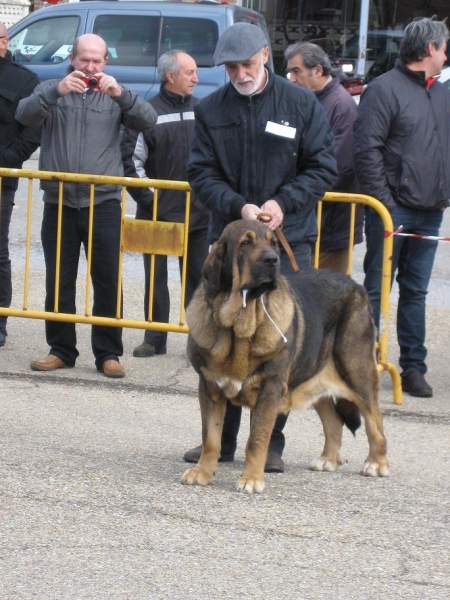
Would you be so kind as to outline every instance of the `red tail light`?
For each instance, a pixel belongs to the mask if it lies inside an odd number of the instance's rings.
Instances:
[[[341,82],[345,89],[353,96],[357,95],[361,95],[363,91],[363,80],[359,78],[354,78],[346,80],[345,80]]]

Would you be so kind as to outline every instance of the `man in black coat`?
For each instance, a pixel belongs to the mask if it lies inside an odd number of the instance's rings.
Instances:
[[[188,163],[189,182],[201,201],[211,212],[209,238],[211,243],[218,239],[226,225],[236,219],[253,220],[269,215],[268,227],[273,230],[281,226],[300,269],[310,268],[312,246],[317,238],[316,203],[333,184],[336,177],[333,137],[323,110],[312,92],[290,84],[287,80],[272,73],[266,66],[269,55],[269,47],[265,34],[258,26],[248,23],[236,23],[226,29],[219,39],[214,55],[215,65],[224,64],[230,81],[201,101],[196,108],[196,132]],[[234,460],[242,408],[228,402],[222,436],[221,462]],[[284,463],[282,458],[285,442],[283,431],[287,416],[279,414],[270,441],[265,472],[284,472]],[[287,252],[282,249],[280,260],[282,275],[294,275]],[[197,462],[203,449],[199,446],[186,452],[183,458],[188,462]]]
[[[21,65],[13,62],[11,53],[7,48],[9,39],[5,25],[0,21],[0,168],[21,168],[24,161],[28,159],[40,144],[40,128],[22,126],[14,117],[17,106],[20,100],[30,95],[39,82],[36,75]],[[18,186],[18,179],[2,177],[1,181],[0,200],[0,307],[6,308],[10,307],[12,294],[11,263],[9,255],[9,228],[14,202],[15,193]],[[7,333],[6,328],[7,316],[0,316],[0,347],[5,345]]]
[[[437,79],[446,60],[446,49],[449,32],[445,23],[427,17],[411,22],[405,29],[400,48],[400,57],[393,69],[372,81],[362,95],[355,127],[355,164],[361,192],[375,197],[384,204],[391,214],[395,232],[401,225],[403,234],[428,238],[395,236],[392,260],[392,277],[397,272],[399,295],[397,315],[397,335],[400,348],[400,363],[403,390],[413,396],[428,397],[433,395],[432,389],[425,379],[427,350],[425,346],[426,320],[426,298],[437,246],[434,236],[438,236],[444,210],[450,203],[450,92]],[[372,209],[366,209],[366,232],[367,250],[364,261],[365,279],[364,284],[369,294],[376,324],[379,326],[384,227],[378,214]]]
[[[151,131],[141,135],[130,129],[125,129],[121,145],[125,176],[185,181],[188,156],[194,132],[194,106],[200,101],[192,95],[198,80],[196,63],[192,57],[180,50],[171,50],[160,57],[157,68],[161,85],[159,93],[149,101],[158,115],[157,123]],[[192,193],[189,229],[185,305],[188,304],[201,278],[202,267],[208,252],[207,232],[209,212]],[[170,300],[168,285],[167,256],[156,255],[155,262],[153,306],[153,321],[169,322]],[[185,222],[185,193],[174,190],[160,190],[158,200],[158,221]],[[132,351],[134,357],[150,357],[167,352],[167,332],[146,330],[143,342]],[[153,208],[153,191],[149,188],[137,188],[130,187],[128,191],[137,204],[136,219],[151,219]],[[145,285],[144,311],[148,320],[150,271],[150,255],[144,255]],[[180,257],[180,271],[183,265]]]

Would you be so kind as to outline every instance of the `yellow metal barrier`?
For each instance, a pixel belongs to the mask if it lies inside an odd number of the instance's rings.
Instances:
[[[181,296],[179,323],[164,323],[152,321],[152,312],[154,285],[154,262],[156,254],[186,257],[188,250],[188,229],[190,209],[190,188],[187,182],[118,177],[0,168],[0,177],[28,178],[26,250],[25,258],[23,308],[0,308],[0,315],[68,322],[154,330],[168,332],[189,333],[185,320],[184,301],[186,285],[186,260],[184,260],[181,277]],[[92,233],[95,187],[102,184],[122,186],[122,223],[116,318],[92,316],[89,309],[91,292],[90,275],[92,256]],[[84,315],[58,312],[62,209],[64,182],[88,183],[90,187],[90,217],[87,254],[86,289]],[[53,312],[28,309],[30,246],[32,211],[32,184],[34,179],[59,181],[59,206],[55,291],[55,304]],[[123,318],[121,312],[123,255],[125,251],[151,254],[150,268],[149,317],[147,321]],[[381,289],[379,343],[378,348],[378,372],[388,371],[391,377],[395,404],[402,404],[402,394],[400,376],[395,366],[387,360],[389,309],[391,282],[391,264],[393,249],[393,236],[384,235],[384,254]],[[389,212],[379,201],[369,196],[328,192],[318,204],[318,222],[321,222],[322,201],[351,203],[350,240],[354,237],[356,203],[375,209],[383,221],[385,232],[393,232],[393,224]],[[158,192],[161,188],[186,192],[186,210],[184,223],[157,222]],[[154,187],[153,220],[147,221],[126,218],[126,187]],[[349,247],[349,275],[353,265],[353,242]],[[315,253],[316,267],[320,248],[320,233]]]
[[[184,259],[181,280],[181,303],[178,323],[160,323],[152,320],[152,314],[154,279],[154,253],[186,257],[188,248],[188,229],[190,209],[190,188],[187,182],[103,176],[42,171],[0,168],[0,177],[14,177],[28,179],[27,204],[27,229],[24,280],[24,288],[22,308],[0,308],[0,314],[17,317],[79,323],[183,333],[189,333],[185,321],[184,301],[186,285],[186,261]],[[92,257],[92,235],[95,189],[95,185],[107,185],[122,186],[122,223],[118,281],[118,289],[115,318],[108,317],[92,316],[90,309],[91,287],[90,276]],[[90,184],[90,215],[88,236],[85,303],[84,314],[69,314],[59,312],[59,284],[63,191],[65,182],[86,183]],[[58,202],[59,208],[57,231],[57,244],[55,286],[55,303],[53,312],[30,309],[28,305],[31,225],[32,221],[33,180],[51,180],[59,182]],[[148,321],[123,318],[121,314],[122,310],[122,288],[123,256],[124,252],[151,253],[149,317]],[[126,187],[151,187],[155,188],[153,214],[154,221],[142,221],[126,218]],[[184,223],[168,223],[156,221],[158,201],[158,192],[161,188],[186,192],[186,207]]]
[[[333,192],[327,192],[318,207],[319,236],[317,241],[315,254],[316,268],[318,263],[320,246],[320,229],[322,201],[352,203],[350,230],[350,240],[354,239],[356,204],[362,204],[375,210],[382,219],[385,233],[383,244],[383,260],[380,305],[380,325],[377,354],[378,362],[377,366],[379,372],[388,371],[391,377],[393,390],[394,404],[402,405],[402,392],[400,376],[394,364],[387,361],[389,315],[392,267],[393,241],[393,223],[389,212],[382,203],[370,196],[358,194],[348,194]],[[353,243],[351,242],[349,248],[349,267],[348,272],[350,275],[353,262]]]

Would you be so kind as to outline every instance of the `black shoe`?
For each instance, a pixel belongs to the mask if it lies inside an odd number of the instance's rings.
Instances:
[[[186,462],[193,463],[197,463],[199,460],[203,449],[202,445],[200,445],[188,451],[184,454],[183,459]],[[218,462],[234,462],[234,453],[226,453],[222,452]]]
[[[133,353],[133,357],[152,357],[156,355],[162,355],[167,353],[167,349],[166,345],[157,347],[154,345],[144,341],[139,346],[134,349]]]
[[[5,344],[6,340],[7,332],[5,328],[1,328],[0,331],[0,347],[3,347]]]
[[[284,462],[279,454],[273,451],[269,450],[267,455],[265,467],[264,471],[267,473],[283,473],[285,469]]]
[[[402,375],[402,387],[403,391],[414,397],[423,397],[425,398],[433,396],[433,391],[431,387],[426,381],[424,376],[422,372],[418,371],[414,371],[406,374],[407,375]]]

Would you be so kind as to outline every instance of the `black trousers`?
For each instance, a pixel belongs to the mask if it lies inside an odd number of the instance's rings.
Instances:
[[[116,317],[121,218],[121,210],[119,200],[111,199],[94,206],[91,275],[93,290],[93,307],[92,314],[96,316]],[[88,240],[89,208],[74,209],[64,206],[62,213],[62,225],[59,300],[58,312],[76,313],[76,284],[81,245],[83,245],[87,256]],[[46,267],[46,289],[45,310],[54,312],[58,205],[46,203],[44,207],[41,235]],[[46,321],[46,338],[52,354],[58,357],[69,366],[73,366],[78,356],[75,324],[55,321]],[[91,341],[96,367],[99,369],[105,360],[116,359],[123,354],[122,335],[122,328],[99,326],[92,326]]]
[[[233,454],[236,449],[239,430],[242,412],[242,407],[233,405],[228,400],[226,410],[221,442],[221,452],[225,454]],[[284,450],[285,444],[285,437],[283,431],[289,415],[280,414],[277,417],[271,437],[269,445],[269,451],[272,451],[281,456]],[[300,270],[309,269],[311,265],[311,254],[312,248],[310,243],[291,245],[291,247]],[[281,272],[288,280],[296,276],[285,250],[281,249]]]
[[[14,198],[15,194],[14,190],[4,188],[1,192],[0,199],[0,307],[5,308],[9,308],[11,304],[12,294],[11,263],[9,255],[9,227],[14,204]],[[7,321],[7,316],[0,316],[0,328],[5,329]]]
[[[185,308],[188,305],[201,279],[203,264],[208,254],[207,229],[202,229],[188,233],[188,247],[186,281]],[[170,298],[168,286],[167,256],[155,255],[153,314],[153,321],[169,323],[170,305]],[[158,350],[166,346],[167,340],[167,332],[163,332],[146,330],[144,339]],[[150,278],[150,255],[144,254],[145,285],[144,308],[145,319],[148,319],[149,286]],[[180,274],[184,259],[179,258]]]

